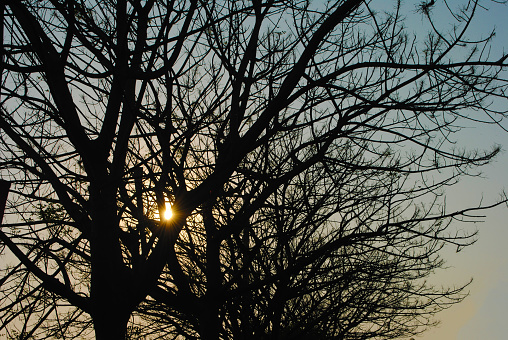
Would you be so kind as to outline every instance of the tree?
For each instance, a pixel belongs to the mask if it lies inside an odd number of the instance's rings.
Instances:
[[[96,339],[162,335],[209,339],[246,338],[297,339],[314,335],[320,338],[357,339],[379,338],[388,339],[417,334],[433,324],[433,315],[464,298],[464,286],[444,290],[427,283],[424,279],[443,264],[438,251],[447,243],[461,248],[474,242],[475,233],[457,233],[452,221],[468,221],[488,206],[467,207],[459,211],[446,211],[443,190],[494,158],[500,147],[484,152],[453,147],[453,134],[466,122],[499,123],[506,113],[490,102],[506,99],[506,55],[490,55],[488,48],[493,35],[470,41],[467,35],[474,13],[482,8],[477,1],[465,1],[459,12],[445,2],[419,3],[419,17],[430,27],[425,37],[411,35],[404,25],[400,1],[387,13],[376,10],[376,3],[351,0],[323,3],[293,0],[213,1],[84,1],[62,0],[33,1],[5,0],[3,15],[4,30],[0,121],[2,178],[12,182],[7,211],[8,221],[1,228],[0,239],[13,264],[3,268],[0,326],[10,337],[87,337],[94,330]],[[457,23],[451,31],[442,30],[431,14],[434,6],[446,7]],[[172,204],[172,219],[162,219],[167,204]]]

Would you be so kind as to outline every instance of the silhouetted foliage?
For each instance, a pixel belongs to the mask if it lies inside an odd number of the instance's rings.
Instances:
[[[475,41],[467,38],[471,21],[480,4],[464,0],[459,9],[443,1],[409,3],[349,0],[328,2],[296,0],[211,1],[189,0],[104,0],[5,0],[2,5],[3,37],[0,127],[0,175],[12,185],[0,238],[4,252],[1,283],[0,330],[10,338],[95,338],[308,339],[391,339],[418,334],[434,324],[434,314],[464,299],[464,285],[448,289],[430,285],[425,279],[444,264],[438,253],[447,244],[461,248],[475,242],[475,229],[462,232],[451,222],[470,221],[487,205],[447,211],[443,190],[487,163],[500,151],[463,150],[453,144],[454,133],[464,124],[498,123],[507,114],[491,101],[506,101],[506,56],[488,52],[493,34]],[[402,13],[418,18],[427,31],[405,28]],[[453,19],[455,27],[435,21],[434,13]],[[171,220],[160,219],[168,202],[174,207]]]

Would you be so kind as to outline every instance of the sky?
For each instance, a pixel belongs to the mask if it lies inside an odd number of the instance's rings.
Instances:
[[[487,211],[482,223],[477,223],[474,227],[479,231],[478,242],[456,254],[455,249],[449,249],[443,254],[448,268],[436,273],[433,281],[444,285],[466,283],[472,277],[473,281],[469,288],[469,295],[464,301],[437,315],[437,319],[441,320],[441,325],[428,331],[416,340],[508,340],[507,330],[508,302],[508,233],[508,208],[504,206]],[[495,144],[501,145],[503,151],[492,164],[484,168],[482,178],[467,179],[458,184],[458,186],[447,192],[447,203],[450,208],[478,204],[481,199],[485,204],[498,200],[503,189],[508,192],[508,133],[493,125],[462,130],[458,136],[459,145],[473,147],[489,147]],[[486,32],[495,25],[497,34],[493,46],[493,53],[500,56],[503,50],[508,52],[508,6],[496,4],[489,1],[480,1],[489,11],[480,10],[474,27],[475,31]]]
[[[507,329],[508,299],[508,208],[503,205],[487,212],[483,222],[469,227],[478,229],[479,234],[477,243],[457,253],[454,248],[446,249],[443,254],[447,268],[436,273],[432,280],[437,284],[449,285],[465,283],[474,278],[469,288],[469,295],[464,301],[437,315],[437,319],[441,320],[440,326],[430,329],[416,340],[508,340]],[[477,205],[482,199],[486,204],[498,200],[503,189],[508,192],[508,133],[495,126],[482,126],[461,131],[457,137],[460,145],[469,147],[488,148],[495,144],[501,145],[503,150],[494,162],[483,169],[483,178],[466,179],[447,192],[447,203],[450,209]],[[481,1],[490,11],[481,10],[477,16],[475,28],[482,32],[488,32],[494,25],[498,33],[495,39],[493,53],[501,54],[502,50],[508,51],[508,6],[496,4],[489,1]],[[406,0],[408,7],[421,1]]]
[[[467,283],[472,277],[473,281],[469,288],[469,295],[464,301],[437,315],[437,319],[441,320],[441,325],[428,331],[418,339],[425,340],[506,340],[506,317],[508,313],[508,250],[506,243],[508,236],[508,208],[504,205],[485,212],[486,216],[481,223],[477,223],[469,228],[479,230],[478,239],[475,244],[462,250],[458,253],[452,248],[446,250],[443,255],[446,261],[446,269],[436,273],[433,279],[434,283],[445,286]],[[475,205],[481,200],[486,203],[494,202],[499,199],[500,192],[504,189],[508,189],[508,133],[500,133],[497,129],[478,128],[467,133],[486,135],[485,141],[494,135],[498,138],[498,142],[504,146],[502,153],[493,164],[486,167],[483,172],[483,178],[469,179],[461,182],[458,187],[448,191],[447,198],[447,203],[450,208]]]

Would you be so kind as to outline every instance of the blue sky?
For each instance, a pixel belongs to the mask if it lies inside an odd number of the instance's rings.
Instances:
[[[453,246],[441,253],[446,261],[446,268],[435,273],[430,281],[438,286],[448,286],[466,284],[472,277],[473,281],[469,287],[469,295],[464,301],[437,315],[436,319],[441,321],[440,326],[429,330],[415,340],[508,340],[507,330],[508,300],[508,207],[502,206],[485,212],[486,216],[482,223],[466,226],[457,225],[468,230],[478,230],[479,234],[477,242],[458,253]],[[458,146],[473,149],[490,149],[495,144],[501,145],[503,151],[492,164],[482,168],[482,178],[467,178],[448,190],[446,202],[448,211],[469,207],[478,206],[480,202],[487,204],[499,201],[502,190],[508,191],[508,133],[494,125],[478,125],[461,131],[455,136]],[[479,0],[480,5],[470,30],[470,37],[478,38],[487,36],[495,27],[496,33],[490,54],[494,60],[501,57],[504,51],[508,53],[508,5],[500,4],[490,0]],[[416,13],[415,8],[423,0],[406,0],[401,3],[408,29],[422,39],[428,26],[420,13]],[[432,13],[440,27],[452,27],[444,5],[444,0],[436,0],[436,5]],[[390,10],[394,9],[393,1],[373,0],[369,4],[378,10]],[[451,9],[467,4],[469,0],[445,0]],[[507,100],[493,105],[504,105],[507,111]],[[504,74],[504,79],[508,78],[508,69]],[[503,126],[508,129],[508,119]]]
[[[508,313],[508,244],[508,208],[504,206],[489,210],[483,222],[475,225],[479,232],[478,242],[457,254],[452,248],[444,253],[449,268],[437,273],[433,281],[442,284],[464,283],[473,277],[473,282],[470,287],[470,295],[465,301],[436,316],[442,321],[439,327],[430,330],[418,339],[425,340],[503,340],[508,338],[506,317]],[[460,145],[479,148],[499,144],[503,147],[503,151],[494,163],[483,169],[483,178],[468,179],[463,181],[456,187],[448,191],[447,199],[448,205],[457,207],[477,204],[482,197],[485,203],[496,201],[503,189],[508,190],[508,133],[495,126],[481,126],[476,128],[462,130],[458,136]],[[503,50],[508,52],[508,6],[494,3],[490,1],[479,2],[490,10],[480,10],[475,22],[474,31],[486,33],[495,25],[497,34],[493,46],[493,53],[500,56]]]

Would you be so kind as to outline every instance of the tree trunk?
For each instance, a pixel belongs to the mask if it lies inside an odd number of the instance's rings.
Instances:
[[[216,304],[210,303],[205,303],[204,306],[206,310],[202,311],[199,322],[200,331],[199,332],[202,340],[219,340],[219,319],[218,310],[215,305]]]
[[[91,298],[93,306],[91,315],[93,320],[96,337],[99,340],[103,339],[122,340],[126,337],[127,324],[130,316],[136,305],[134,300],[136,299],[131,288],[133,282],[127,278],[122,258],[118,232],[118,219],[116,209],[115,190],[104,183],[103,185],[91,188],[92,214],[91,259]]]
[[[126,337],[127,326],[130,315],[130,312],[122,311],[118,308],[114,308],[105,305],[103,310],[97,310],[95,315],[93,316],[93,320],[95,332],[95,340],[124,340]]]
[[[220,241],[217,236],[216,228],[212,212],[212,203],[208,202],[203,208],[204,213],[203,218],[207,236],[206,261],[206,268],[207,290],[204,299],[205,310],[202,312],[200,320],[201,336],[203,340],[218,340],[220,332],[219,311],[219,295],[222,279],[220,270],[219,255],[219,249]]]

